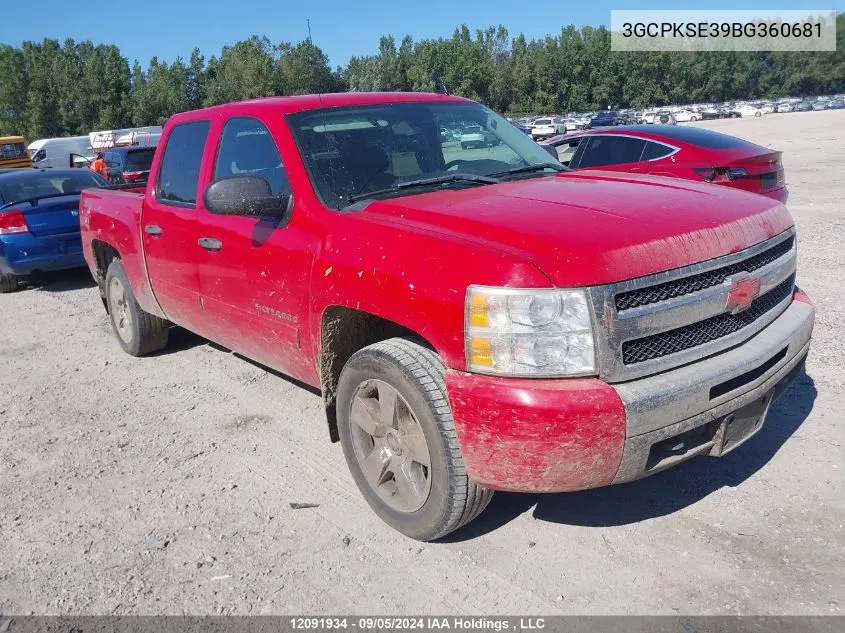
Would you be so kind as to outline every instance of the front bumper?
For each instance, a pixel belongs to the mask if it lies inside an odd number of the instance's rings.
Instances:
[[[37,236],[27,233],[0,236],[0,274],[25,275],[42,271],[56,271],[85,266],[80,235],[77,233]]]
[[[783,392],[801,369],[808,352],[814,321],[814,309],[805,295],[796,293],[796,299],[774,322],[745,343],[727,352],[657,375],[611,386],[595,378],[545,380],[498,378],[450,370],[446,374],[447,388],[467,473],[476,483],[492,489],[537,492],[557,492],[579,490],[632,480],[657,472],[701,453],[721,454],[726,417],[738,410],[769,402]],[[742,441],[761,428],[758,424]]]

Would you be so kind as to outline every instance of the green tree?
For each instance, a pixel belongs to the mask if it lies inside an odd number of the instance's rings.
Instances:
[[[27,101],[29,77],[25,67],[25,55],[22,51],[11,46],[3,44],[0,47],[0,135],[6,135],[21,134],[27,131],[26,127],[28,118],[27,107]]]

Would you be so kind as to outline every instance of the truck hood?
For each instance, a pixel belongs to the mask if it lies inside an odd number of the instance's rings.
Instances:
[[[587,170],[537,178],[374,201],[360,212],[361,219],[443,234],[504,251],[531,262],[544,272],[555,286],[566,287],[611,283],[678,268],[741,250],[779,234],[794,224],[785,206],[769,198],[722,186],[675,179]]]

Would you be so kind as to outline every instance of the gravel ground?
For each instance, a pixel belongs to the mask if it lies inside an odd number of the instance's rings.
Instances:
[[[774,407],[763,432],[724,459],[700,458],[646,480],[611,488],[562,495],[498,495],[482,518],[444,544],[419,544],[392,531],[370,512],[349,477],[339,446],[329,444],[318,395],[183,331],[175,331],[172,347],[157,357],[137,359],[121,353],[87,272],[54,276],[44,283],[0,299],[0,614],[87,614],[474,613],[621,614],[839,614],[845,608],[843,430],[845,296],[843,290],[845,111],[786,114],[700,124],[783,150],[792,211],[799,229],[800,283],[814,298],[820,312],[807,372]],[[314,508],[291,509],[292,501],[320,504]]]

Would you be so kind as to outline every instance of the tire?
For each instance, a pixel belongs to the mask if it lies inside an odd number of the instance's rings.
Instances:
[[[0,293],[10,293],[16,291],[18,288],[18,278],[14,275],[8,274],[0,275]]]
[[[160,350],[167,346],[169,332],[169,322],[146,312],[139,306],[134,296],[123,266],[121,260],[115,259],[109,264],[105,280],[107,308],[114,332],[123,350],[133,356],[143,356]]]
[[[352,356],[342,370],[338,386],[337,403],[338,432],[346,460],[355,483],[374,512],[391,527],[416,540],[429,541],[441,538],[475,519],[492,499],[493,491],[480,487],[468,478],[457,438],[445,385],[445,367],[435,352],[409,339],[394,338],[362,348]],[[389,416],[381,413],[382,402],[393,402]],[[361,412],[368,413],[361,424]],[[365,430],[364,426],[374,429],[374,433]],[[403,494],[403,489],[416,494]],[[428,469],[422,463],[428,459]]]
[[[758,111],[756,112],[755,113],[755,117],[760,117],[762,116],[762,112]]]
[[[691,122],[695,122],[699,119],[696,117],[691,117],[690,120]]]

